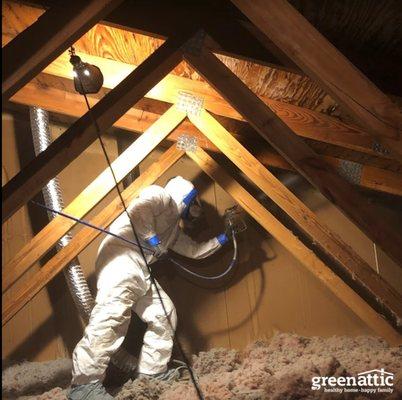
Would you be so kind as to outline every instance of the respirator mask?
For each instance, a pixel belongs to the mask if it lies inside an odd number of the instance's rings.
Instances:
[[[202,207],[200,202],[198,198],[196,197],[191,203],[189,206],[186,218],[186,220],[190,222],[194,222],[198,220],[202,217],[203,213]]]
[[[197,196],[188,206],[185,216],[182,217],[182,227],[184,231],[192,235],[197,234],[198,230],[203,229],[204,227],[204,215],[203,208]]]

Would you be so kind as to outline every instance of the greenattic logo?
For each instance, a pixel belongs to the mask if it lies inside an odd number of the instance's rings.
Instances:
[[[393,384],[394,374],[386,371],[383,369],[376,369],[359,373],[355,376],[350,376],[330,377],[324,376],[318,377],[313,377],[311,388],[313,390],[319,390],[323,389],[324,392],[343,393],[363,393],[367,394],[382,393],[393,393]]]

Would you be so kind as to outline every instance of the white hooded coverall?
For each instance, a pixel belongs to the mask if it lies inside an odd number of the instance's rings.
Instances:
[[[177,319],[174,305],[162,288],[157,285],[171,324],[167,319],[155,288],[151,283],[148,270],[141,255],[139,248],[109,235],[101,242],[96,261],[96,269],[98,273],[96,302],[83,337],[76,347],[73,354],[73,385],[78,385],[102,381],[111,356],[121,345],[127,332],[132,310],[146,323],[147,327],[139,359],[138,372],[148,374],[156,374],[165,371],[172,352],[174,334],[170,327],[176,328]],[[208,241],[200,243],[195,242],[182,231],[179,226],[180,217],[186,212],[186,201],[190,192],[194,192],[194,185],[181,177],[170,179],[165,188],[154,185],[144,188],[128,208],[129,215],[135,227],[143,247],[150,249],[149,239],[157,237],[164,249],[170,249],[182,255],[196,259],[201,259],[216,252],[224,242],[221,235]],[[110,225],[110,231],[131,241],[136,241],[127,215],[124,213]],[[157,261],[152,252],[145,250],[148,264]]]

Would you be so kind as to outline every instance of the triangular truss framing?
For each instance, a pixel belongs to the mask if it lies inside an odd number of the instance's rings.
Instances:
[[[353,290],[340,278],[314,253],[272,215],[201,148],[186,154],[193,160],[240,204],[246,211],[281,243],[310,271],[375,332],[394,344],[402,342],[397,329],[398,322],[402,316],[402,301],[393,289],[379,276],[345,243],[317,220],[316,216],[281,183],[203,108],[199,115],[184,113],[173,106],[123,153],[113,163],[118,180],[122,179],[152,151],[187,116],[194,125],[267,195],[280,206],[321,249],[339,265],[348,276],[353,276],[361,288],[361,293]],[[402,240],[392,222],[388,220],[320,157],[316,154],[225,66],[204,46],[205,40],[211,40],[198,32],[194,37],[192,33],[168,40],[125,79],[94,106],[92,112],[102,131],[106,130],[183,59],[198,71],[239,113],[303,175],[353,220],[362,230],[397,262],[402,264]],[[3,222],[7,219],[96,139],[96,134],[90,113],[86,113],[3,188]],[[75,236],[72,241],[49,261],[19,289],[13,299],[3,304],[2,323],[6,323],[75,257],[100,234],[85,226]],[[76,224],[57,216],[23,248],[3,269],[3,293],[64,235]],[[112,190],[113,182],[109,171],[105,171],[65,208],[66,212],[79,218],[84,216]],[[163,156],[129,186],[124,192],[125,201],[130,202],[142,187],[151,184],[185,153],[172,146]],[[106,228],[123,210],[117,197],[90,222]],[[385,313],[388,322],[380,314]]]

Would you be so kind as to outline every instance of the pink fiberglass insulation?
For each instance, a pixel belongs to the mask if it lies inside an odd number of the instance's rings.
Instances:
[[[402,399],[402,347],[390,347],[382,340],[371,337],[363,337],[351,338],[343,337],[321,338],[317,337],[307,338],[291,334],[278,334],[269,342],[257,341],[243,351],[223,349],[213,349],[193,357],[193,366],[199,378],[200,385],[206,400],[258,400],[268,399],[272,400],[313,399]],[[393,393],[376,393],[372,395],[364,393],[324,393],[322,389],[314,392],[311,388],[311,379],[315,376],[352,376],[374,369],[383,369],[387,372],[395,374],[393,382]],[[137,380],[128,382],[114,394],[117,400],[198,400],[191,383],[185,382],[170,383]],[[28,398],[33,400],[64,399],[62,388],[54,388],[51,397],[48,393]],[[18,399],[28,399],[26,396]],[[44,385],[38,381],[38,385]]]
[[[58,360],[43,362],[25,362],[12,365],[3,369],[2,374],[2,398],[7,399],[26,398],[21,396],[25,395],[50,392],[53,388],[62,387],[67,387],[71,379],[71,370],[72,364],[70,359],[60,359]],[[43,397],[43,400],[50,398],[50,397]],[[53,399],[57,397],[51,397]]]

